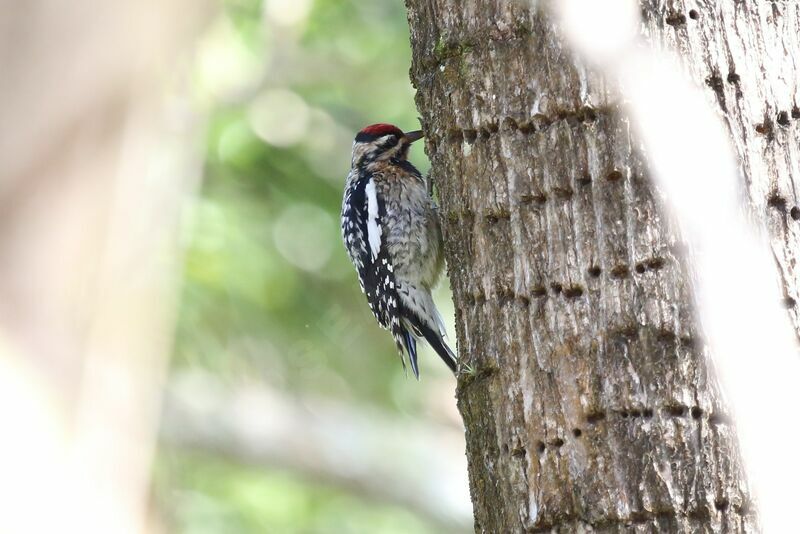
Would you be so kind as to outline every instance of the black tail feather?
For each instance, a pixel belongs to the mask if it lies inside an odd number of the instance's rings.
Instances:
[[[439,333],[433,330],[415,317],[411,316],[407,316],[406,318],[416,331],[420,332],[424,338],[436,352],[455,375],[457,371],[457,360],[454,353],[444,341]]]
[[[416,340],[412,334],[406,330],[404,330],[404,342],[406,350],[408,354],[411,367],[414,374],[417,380],[419,380],[419,373],[417,355],[416,344]]]

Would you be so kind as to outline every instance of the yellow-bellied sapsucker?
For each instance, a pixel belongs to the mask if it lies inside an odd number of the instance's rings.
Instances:
[[[418,338],[424,338],[452,370],[456,372],[456,357],[445,341],[445,326],[431,296],[431,290],[436,284],[443,267],[443,242],[435,206],[427,191],[426,182],[419,172],[407,159],[410,144],[424,136],[421,131],[404,133],[394,125],[376,124],[363,128],[355,138],[350,172],[347,178],[342,207],[342,234],[347,251],[357,271],[360,284],[378,324],[391,331],[405,367],[403,355],[405,350],[415,376],[419,378],[416,343]]]

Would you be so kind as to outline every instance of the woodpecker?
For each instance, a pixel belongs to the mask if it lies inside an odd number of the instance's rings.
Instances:
[[[443,320],[432,299],[431,290],[437,283],[443,267],[443,242],[435,205],[428,193],[425,180],[420,173],[407,159],[411,143],[423,137],[422,131],[403,132],[394,125],[380,123],[365,127],[355,137],[350,171],[345,186],[341,218],[342,237],[349,256],[357,272],[362,291],[366,296],[369,307],[381,327],[390,331],[395,341],[404,367],[406,354],[415,377],[419,379],[417,356],[417,339],[425,339],[455,374],[457,361],[453,352],[444,341],[446,334]]]

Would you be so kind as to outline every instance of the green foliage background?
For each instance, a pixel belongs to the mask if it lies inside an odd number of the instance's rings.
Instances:
[[[297,397],[309,394],[358,407],[365,405],[421,418],[440,416],[441,391],[453,391],[454,381],[437,357],[426,349],[421,362],[423,381],[418,383],[404,373],[389,335],[374,324],[341,243],[338,218],[353,135],[366,124],[388,121],[408,130],[419,128],[408,76],[410,53],[404,5],[396,1],[334,0],[227,0],[198,47],[193,84],[197,105],[209,111],[202,193],[190,208],[184,229],[188,247],[173,372],[200,371],[229,386],[255,381]],[[212,455],[166,448],[160,448],[156,470],[156,505],[172,531],[182,533],[343,532],[398,533],[435,531],[434,527],[402,507],[369,501],[323,483],[308,480],[285,469],[258,471]],[[452,317],[452,305],[445,287],[437,298],[445,317]],[[428,165],[420,145],[411,158],[425,172]]]

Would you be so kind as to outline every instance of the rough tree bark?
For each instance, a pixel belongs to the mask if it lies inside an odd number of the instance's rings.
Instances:
[[[677,233],[661,213],[645,163],[614,93],[567,50],[546,11],[533,2],[498,0],[407,0],[413,52],[412,79],[427,136],[426,146],[440,198],[450,278],[456,305],[459,353],[476,371],[460,376],[457,395],[465,426],[476,531],[483,532],[750,532],[759,529],[736,448],[735,436],[698,336],[691,305],[691,288]],[[800,8],[793,2],[642,1],[643,33],[681,52],[693,78],[707,88],[709,102],[718,107],[733,136],[754,213],[767,219],[789,309],[796,328],[800,328],[797,315],[800,212],[796,176],[800,176],[800,115],[796,58],[800,57]]]

